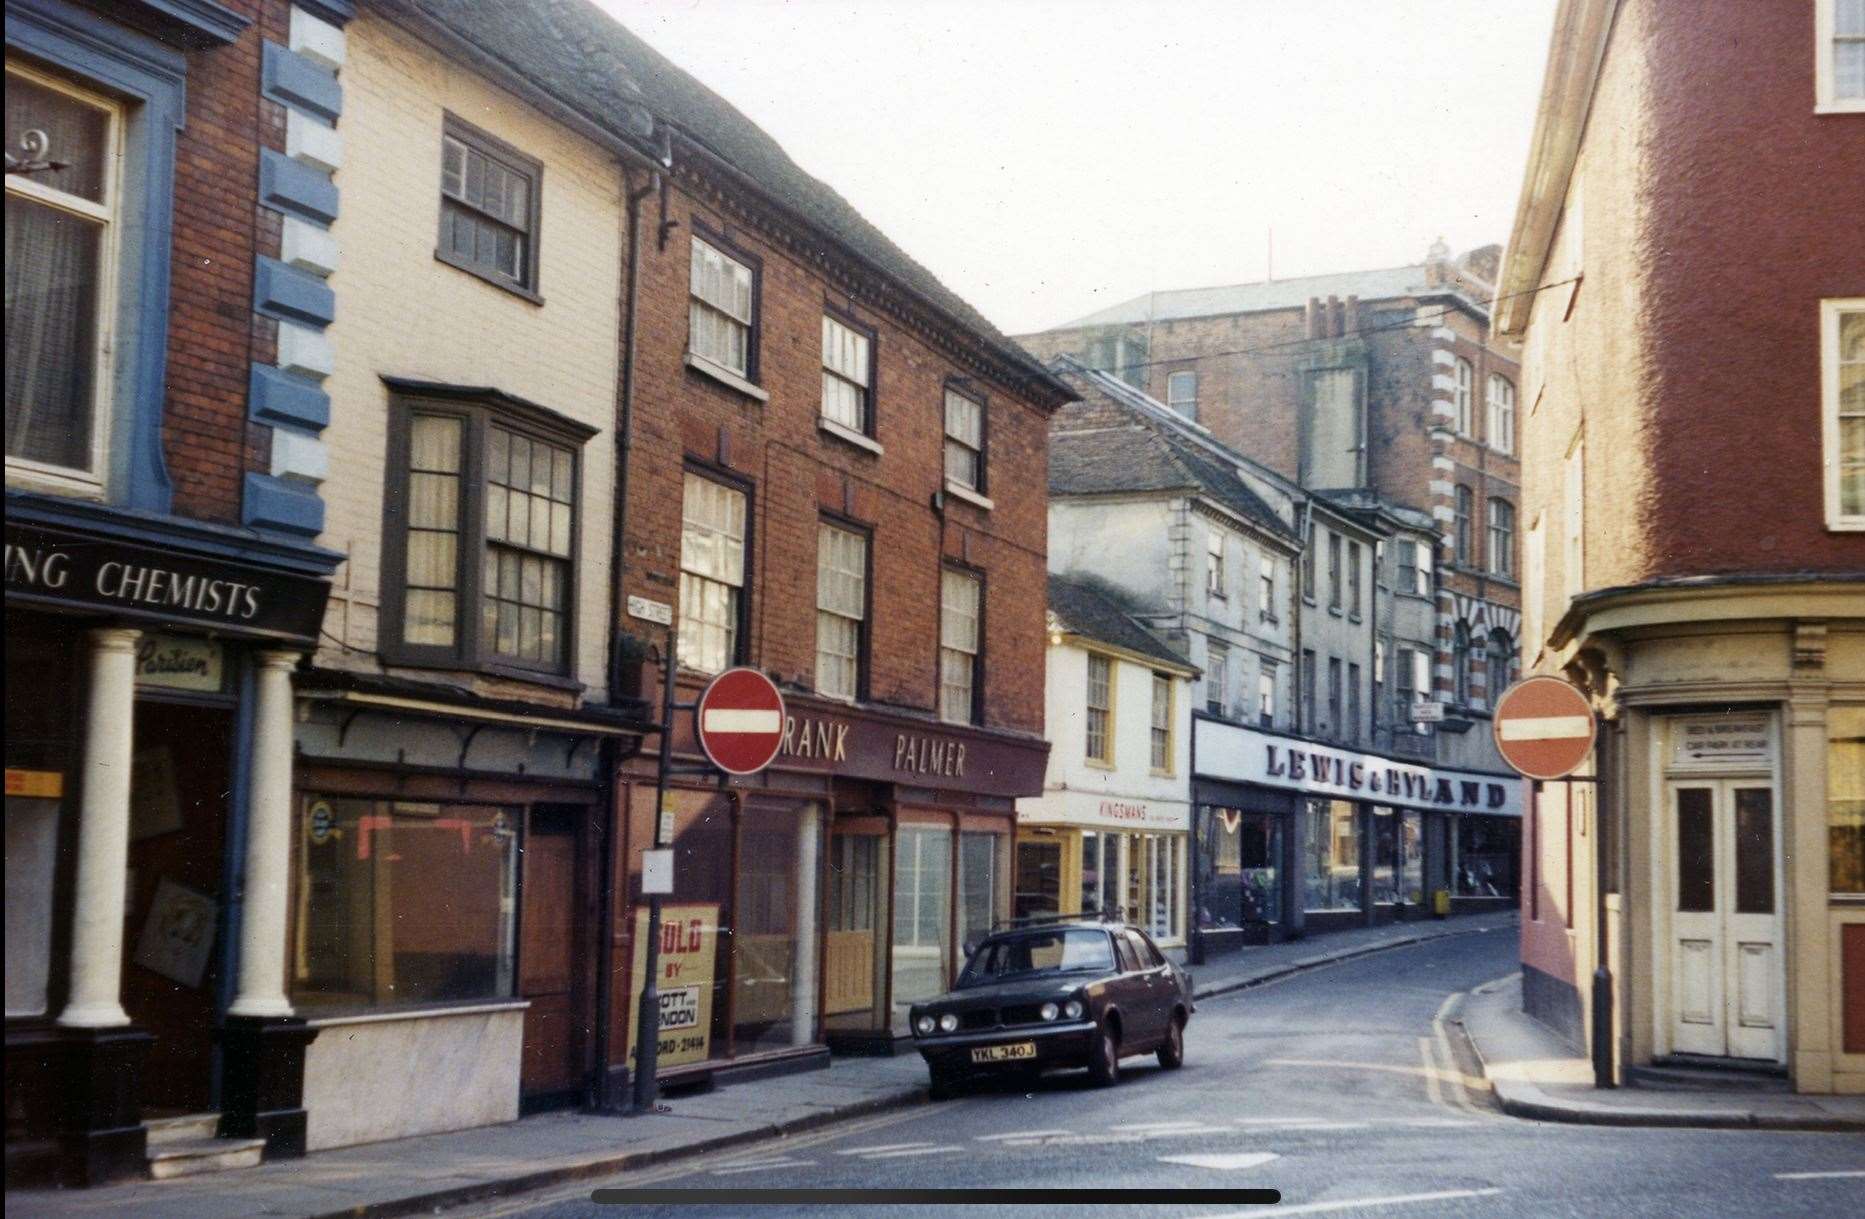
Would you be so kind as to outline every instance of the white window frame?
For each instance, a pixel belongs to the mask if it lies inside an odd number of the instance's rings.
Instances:
[[[736,664],[742,648],[743,597],[749,557],[746,553],[745,542],[749,527],[750,500],[743,490],[688,470],[683,485],[682,547],[679,593],[681,605],[680,625],[677,638],[678,663],[682,667],[705,673],[719,672]],[[684,501],[695,484],[738,498],[742,506],[738,531],[734,536],[729,529],[716,528],[709,522],[687,518]],[[689,560],[685,543],[688,531],[702,531],[737,543],[739,559],[735,583],[730,574],[702,570]],[[716,584],[731,590],[725,595],[730,609],[729,620],[723,624],[708,623],[703,619],[693,619],[686,612],[690,579],[694,593],[703,592],[704,585]],[[689,625],[718,627],[726,632],[726,653],[717,667],[711,667],[700,653],[701,640],[689,633]]]
[[[1175,698],[1173,678],[1166,674],[1154,672],[1151,676],[1152,703],[1151,708],[1151,731],[1149,737],[1151,749],[1151,768],[1154,774],[1171,775],[1174,769],[1174,706]]]
[[[1850,113],[1865,112],[1865,95],[1843,98],[1836,95],[1836,52],[1840,36],[1836,30],[1837,0],[1815,0],[1815,113]]]
[[[696,234],[690,238],[691,246],[689,269],[689,326],[688,353],[694,358],[748,383],[752,382],[755,366],[756,316],[758,305],[758,276],[756,267],[729,253],[714,242]],[[747,305],[742,317],[728,304],[716,301],[703,293],[698,271],[702,250],[709,252],[728,267],[742,271],[747,281]],[[744,360],[742,366],[736,366],[713,351],[701,349],[699,340],[701,314],[716,315],[726,327],[742,327],[744,331]]]
[[[835,427],[864,436],[872,436],[874,427],[872,394],[873,340],[870,334],[825,312],[822,318],[822,339],[823,393],[820,408],[822,419]],[[853,420],[838,416],[831,406],[832,394],[842,387],[852,392],[856,414]]]
[[[1275,609],[1275,591],[1276,583],[1275,562],[1269,554],[1259,556],[1259,613],[1264,620],[1273,620],[1277,617]]]
[[[1208,714],[1213,703],[1219,708],[1215,714],[1226,716],[1230,715],[1229,686],[1229,647],[1215,640],[1208,640],[1206,648],[1205,685],[1205,703]]]
[[[1843,315],[1865,312],[1865,297],[1823,299],[1820,303],[1821,407],[1823,430],[1823,464],[1825,491],[1825,516],[1827,528],[1833,531],[1865,531],[1865,513],[1845,514],[1841,512],[1840,425],[1840,324]]]
[[[944,479],[946,487],[956,487],[977,495],[984,495],[987,486],[986,453],[988,438],[985,403],[981,399],[972,397],[949,386],[944,390]],[[952,453],[954,445],[970,454],[973,468],[969,479],[954,478],[952,464]],[[954,405],[959,406],[962,417],[966,406],[975,412],[976,436],[953,431]]]
[[[1196,370],[1176,370],[1167,375],[1167,404],[1169,408],[1192,419],[1196,418],[1198,394],[1198,375]],[[1189,394],[1181,392],[1180,386],[1189,380],[1190,390]]]
[[[1516,575],[1514,568],[1514,544],[1516,533],[1516,509],[1513,503],[1500,497],[1490,497],[1487,511],[1488,523],[1487,551],[1488,568],[1491,573],[1513,579]],[[1506,517],[1506,524],[1499,521],[1499,508]]]
[[[1454,368],[1454,392],[1455,427],[1458,435],[1471,438],[1474,433],[1474,367],[1469,360],[1456,356]]]
[[[939,692],[938,705],[940,719],[945,722],[967,724],[975,722],[977,705],[978,653],[982,642],[983,582],[977,575],[950,567],[941,567],[941,614]],[[972,590],[966,595],[971,602],[969,608],[954,601],[954,592],[962,583]],[[962,684],[948,679],[957,672],[961,664],[966,681]],[[969,614],[970,631],[961,630],[967,609]]]
[[[1115,756],[1114,688],[1116,668],[1114,660],[1105,654],[1091,652],[1086,655],[1084,702],[1084,757],[1088,762],[1112,766]],[[1096,749],[1097,719],[1099,726],[1100,748]]]
[[[1228,600],[1227,579],[1225,556],[1225,538],[1223,532],[1214,528],[1207,533],[1207,573],[1206,590],[1208,595],[1220,600]]]
[[[113,100],[8,58],[4,71],[107,114],[104,142],[103,203],[95,203],[46,186],[26,174],[6,174],[5,192],[59,211],[83,217],[103,227],[99,250],[92,384],[90,469],[78,469],[7,454],[5,465],[8,484],[62,495],[101,498],[105,492],[113,418],[115,329],[117,320],[123,194],[121,173],[126,160],[124,108]]]
[[[1259,726],[1269,728],[1274,726],[1276,695],[1276,669],[1273,661],[1263,660],[1260,664],[1258,676],[1258,690],[1257,711]]]
[[[1487,378],[1486,393],[1488,409],[1487,442],[1492,449],[1512,455],[1515,450],[1516,396],[1515,384],[1501,374],[1493,373]]]
[[[852,702],[859,697],[861,679],[867,594],[868,536],[863,533],[824,521],[819,522],[816,667],[816,692],[826,697]],[[838,551],[856,557],[853,567],[838,562]],[[836,639],[852,637],[852,651],[834,646]],[[847,673],[846,685],[837,679],[837,673]]]

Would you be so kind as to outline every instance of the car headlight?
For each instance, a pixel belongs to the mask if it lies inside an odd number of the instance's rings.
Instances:
[[[923,1036],[929,1035],[934,1031],[935,1025],[934,1019],[928,1015],[922,1015],[915,1021],[915,1029],[918,1035]]]
[[[1079,999],[1071,999],[1064,1005],[1063,1013],[1070,1020],[1076,1020],[1081,1019],[1085,1011],[1084,1003]]]
[[[1039,1011],[1041,1019],[1046,1022],[1056,1020],[1060,1011],[1057,1004],[1050,1002],[1042,1005]]]
[[[943,1032],[950,1033],[957,1030],[959,1023],[958,1015],[951,1013],[946,1013],[938,1018],[938,1028]]]

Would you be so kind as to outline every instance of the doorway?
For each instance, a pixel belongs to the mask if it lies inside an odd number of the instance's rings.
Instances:
[[[875,818],[873,826],[856,831],[837,824],[831,836],[828,873],[828,922],[824,937],[823,1010],[827,1029],[848,1031],[871,1030],[886,1026],[886,1017],[883,1011],[886,941],[879,931],[884,927],[887,884],[885,823]]]
[[[584,1014],[583,963],[589,958],[579,948],[578,930],[589,922],[577,916],[585,897],[578,835],[587,810],[577,805],[541,804],[529,809],[523,841],[522,910],[519,922],[518,993],[531,1004],[525,1012],[521,1072],[521,1107],[526,1112],[575,1104],[582,1098],[586,1075],[587,1024]]]
[[[1671,853],[1671,1043],[1677,1053],[1784,1062],[1784,1009],[1778,823],[1772,786],[1764,780],[1695,780],[1673,782],[1666,787]]]

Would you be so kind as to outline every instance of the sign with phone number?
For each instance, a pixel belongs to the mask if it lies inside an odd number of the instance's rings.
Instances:
[[[716,904],[663,905],[658,964],[659,1033],[657,1065],[660,1069],[704,1060],[708,1057],[720,906]],[[639,1020],[638,1009],[645,964],[648,913],[644,907],[636,913],[628,1042],[629,1059],[632,1064]]]

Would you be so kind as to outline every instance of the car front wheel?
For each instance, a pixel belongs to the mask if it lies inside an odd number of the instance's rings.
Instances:
[[[935,1102],[953,1099],[958,1093],[958,1076],[953,1072],[935,1067],[930,1069],[929,1098]]]
[[[1177,1069],[1183,1065],[1184,1057],[1184,1047],[1183,1040],[1185,1020],[1182,1016],[1174,1015],[1169,1024],[1169,1030],[1166,1038],[1157,1051],[1157,1058],[1162,1068]]]
[[[1119,1061],[1117,1037],[1111,1025],[1102,1025],[1089,1064],[1090,1077],[1095,1086],[1103,1087],[1112,1085],[1117,1082],[1119,1074]]]

